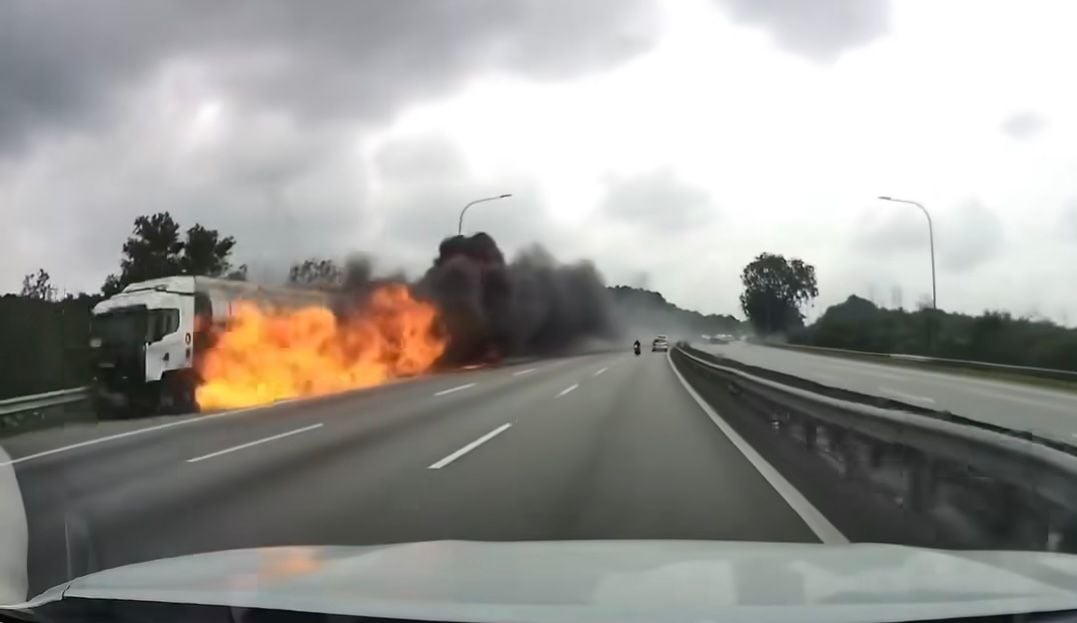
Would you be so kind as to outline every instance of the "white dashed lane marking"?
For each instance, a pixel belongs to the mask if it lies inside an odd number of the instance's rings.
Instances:
[[[428,469],[432,469],[436,470],[441,469],[490,440],[511,427],[511,423],[506,423],[461,448],[440,460],[428,466]]]
[[[439,391],[434,394],[434,396],[442,396],[474,387],[477,383],[470,383],[458,386]]]

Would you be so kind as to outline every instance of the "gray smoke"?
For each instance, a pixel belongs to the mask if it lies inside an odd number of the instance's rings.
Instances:
[[[523,251],[508,264],[493,238],[482,232],[470,237],[454,236],[443,240],[433,264],[416,286],[419,295],[433,300],[441,311],[451,343],[444,359],[446,364],[497,359],[505,356],[548,353],[566,349],[588,338],[612,338],[617,332],[611,315],[611,299],[601,276],[591,262],[560,264],[541,247],[535,246]]]

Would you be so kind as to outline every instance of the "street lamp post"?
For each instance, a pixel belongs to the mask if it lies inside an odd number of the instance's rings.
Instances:
[[[879,196],[878,199],[894,202],[914,205],[921,210],[927,219],[929,234],[929,239],[931,258],[932,296],[932,306],[934,310],[937,310],[936,273],[935,266],[935,257],[933,235],[933,226],[931,216],[925,207],[921,204],[917,202],[909,200],[894,198],[887,196]]]
[[[460,213],[458,223],[458,235],[462,235],[462,226],[464,215],[471,206],[478,203],[487,202],[511,197],[512,193],[501,194],[501,195],[482,198],[472,201],[465,205]]]

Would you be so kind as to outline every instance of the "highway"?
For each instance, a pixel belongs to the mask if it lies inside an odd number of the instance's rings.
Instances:
[[[315,544],[367,544],[445,539],[502,540],[605,539],[704,539],[816,542],[842,542],[845,537],[735,433],[724,430],[683,385],[665,353],[614,353],[586,355],[436,375],[351,393],[240,411],[83,425],[26,434],[2,441],[10,460],[0,460],[0,469],[14,470],[29,520],[29,586],[33,593],[85,572],[148,559],[238,547]]]
[[[739,341],[726,344],[693,344],[697,348],[746,364],[805,378],[818,383],[932,409],[948,411],[962,416],[1013,429],[1026,431],[1068,444],[1077,443],[1077,393],[1055,390],[961,374],[954,374],[917,369],[907,366],[876,364],[856,359],[814,354],[786,349],[761,346]]]

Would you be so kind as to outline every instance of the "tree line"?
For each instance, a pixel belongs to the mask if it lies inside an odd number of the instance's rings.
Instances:
[[[796,344],[874,352],[899,353],[1017,365],[1077,370],[1077,330],[1060,326],[1050,321],[1015,317],[1005,311],[988,311],[976,316],[931,309],[910,310],[881,308],[866,299],[853,295],[843,302],[829,307],[814,323],[805,326],[802,308],[818,296],[815,268],[799,259],[788,260],[780,255],[763,253],[746,266],[742,273],[743,292],[740,298],[742,309],[757,335],[781,335]]]
[[[741,322],[731,315],[705,314],[696,311],[684,309],[666,300],[662,294],[653,291],[625,286],[607,287],[620,321],[627,329],[647,330],[650,334],[666,333],[671,335],[732,334],[738,332]]]
[[[1047,321],[1013,317],[1005,312],[991,311],[975,316],[926,309],[914,311],[883,309],[856,295],[827,309],[814,323],[805,326],[803,309],[819,295],[815,268],[801,259],[763,252],[742,269],[740,304],[749,325],[757,335],[783,335],[793,343],[878,352],[893,352],[1077,370],[1077,331]],[[0,296],[0,340],[5,352],[19,355],[0,358],[0,398],[84,384],[89,381],[89,321],[93,305],[136,281],[179,275],[202,275],[241,280],[247,279],[247,265],[231,263],[237,239],[197,223],[185,230],[166,211],[137,217],[121,249],[119,269],[107,277],[99,293],[70,295],[60,298],[48,272],[43,268],[24,276],[20,293]],[[658,293],[619,285],[609,289],[614,302],[626,313],[626,322],[640,326],[675,326],[693,334],[737,333],[741,322],[732,316],[706,315],[674,306]],[[371,264],[360,256],[340,264],[332,259],[308,258],[291,265],[287,282],[298,287],[349,289],[370,282]]]
[[[6,356],[0,359],[0,399],[87,384],[90,380],[89,333],[92,307],[100,301],[119,292],[129,284],[155,278],[182,275],[202,275],[239,280],[247,279],[246,264],[234,265],[231,258],[237,243],[235,238],[197,223],[184,230],[167,211],[136,217],[130,234],[122,244],[118,270],[108,275],[98,293],[83,293],[60,296],[49,272],[41,268],[24,276],[19,293],[0,296],[0,343]],[[339,266],[331,260],[312,258],[295,263],[290,269],[288,282],[305,287],[340,287],[369,275],[369,266],[358,260]]]
[[[1077,370],[1077,330],[1064,327],[1047,320],[1015,317],[1003,311],[988,311],[976,316],[930,309],[912,310],[881,308],[858,296],[850,296],[846,301],[828,308],[815,323],[789,335],[792,343],[875,352],[902,353],[1005,364]]]

